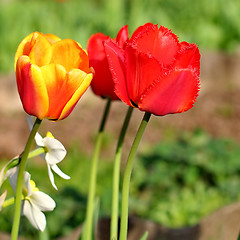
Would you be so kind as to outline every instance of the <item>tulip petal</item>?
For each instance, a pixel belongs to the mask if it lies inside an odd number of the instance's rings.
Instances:
[[[41,231],[45,231],[44,230],[46,226],[46,220],[45,216],[40,210],[40,209],[33,204],[32,205],[31,201],[25,200],[23,206],[23,215],[27,217],[31,224],[37,229]]]
[[[87,50],[89,57],[90,64],[92,67],[91,61],[94,59],[96,59],[96,61],[101,61],[106,57],[104,49],[104,41],[108,39],[109,39],[109,37],[101,33],[98,33],[91,36],[88,41],[88,46]]]
[[[64,107],[59,118],[59,119],[63,119],[65,118],[71,113],[78,101],[87,89],[92,81],[93,75],[92,73],[85,75],[87,74],[78,69],[75,69],[68,73],[66,83],[69,88],[75,86],[74,89],[77,89],[68,101],[66,105]]]
[[[45,38],[49,41],[49,43],[53,44],[54,43],[61,40],[60,38],[53,34],[44,34]]]
[[[201,74],[200,73],[200,55],[198,47],[194,44],[190,44],[186,42],[182,42],[181,45],[181,50],[179,56],[178,56],[175,64],[176,68],[182,69],[185,68],[189,68],[196,72],[197,75]]]
[[[21,100],[25,111],[30,115],[34,115],[40,119],[44,118],[44,117],[48,110],[49,105],[48,104],[48,96],[47,91],[43,77],[41,71],[39,67],[30,63],[30,60],[28,56],[20,56],[17,62],[16,69],[16,76],[18,89]]]
[[[121,48],[125,48],[126,42],[128,41],[129,37],[128,26],[126,25],[124,26],[123,26],[120,30],[117,35],[116,41],[119,47]]]
[[[23,39],[23,40],[18,47],[18,48],[15,55],[15,67],[16,69],[16,64],[19,57],[23,55],[29,56],[30,58],[31,63],[34,64],[38,65],[39,67],[45,64],[48,64],[52,56],[51,45],[47,39],[43,34],[38,32],[34,32]]]
[[[125,70],[126,72],[125,65],[124,54],[123,50],[118,47],[115,42],[110,41],[106,41],[105,44],[105,48],[108,60],[110,70],[112,74],[113,80],[115,84],[115,92],[118,97],[123,101],[130,106],[132,106],[130,99],[128,95],[127,86],[126,87]]]
[[[15,69],[16,71],[16,66],[18,58],[23,55],[28,55],[30,52],[33,45],[31,42],[32,38],[34,34],[35,33],[31,33],[22,40],[18,47],[15,55],[15,59],[14,63]]]
[[[134,50],[131,46],[127,46],[125,50],[126,67],[126,71],[127,87],[128,94],[132,102],[137,106],[141,96],[146,89],[155,81],[159,78],[160,75],[162,75],[162,67],[156,59],[149,56],[149,55],[139,52],[135,49]],[[116,88],[118,87],[116,84]]]
[[[75,68],[77,69],[81,69],[83,71],[88,73],[89,69],[89,62],[87,54],[80,46],[77,42],[74,41],[69,39],[65,39],[54,43],[52,46],[52,51],[53,57],[50,63],[59,64],[63,66],[64,66],[67,72]]]
[[[104,41],[105,41],[110,38],[109,37],[101,33],[97,33],[97,34],[91,36],[88,42],[88,48],[87,48],[89,56],[89,64],[93,67],[95,72],[94,75],[91,85],[93,92],[97,95],[103,97],[109,97],[113,100],[115,100],[119,99],[114,92],[114,81],[113,83],[111,72],[110,73],[107,57],[105,52]]]
[[[32,195],[31,194],[31,199],[32,205],[34,205],[39,208],[40,211],[52,211],[56,206],[56,204],[54,200],[49,196],[43,192],[39,191],[34,191]]]
[[[139,51],[149,54],[155,58],[162,64],[165,66],[172,64],[174,60],[180,49],[180,45],[177,36],[171,32],[172,31],[162,26],[160,26],[159,30],[157,25],[151,24],[147,24],[142,26],[134,32],[134,33],[129,42],[131,46],[135,48]]]
[[[35,38],[35,39],[31,41],[34,41],[34,45],[32,46],[31,50],[28,55],[30,58],[30,62],[40,67],[49,63],[52,57],[51,45],[47,39],[43,34],[39,33],[34,33],[33,38]]]
[[[166,76],[153,84],[143,95],[139,104],[139,109],[143,111],[150,112],[156,115],[164,115],[172,113],[178,113],[186,111],[192,107],[198,95],[199,87],[199,79],[197,75],[192,71],[188,69],[181,70],[176,70],[171,72]]]
[[[72,92],[68,89],[63,89],[64,81],[65,83],[66,74],[67,74],[65,69],[61,65],[49,64],[51,65],[47,65],[40,68],[42,73],[42,75],[45,81],[49,98],[49,108],[47,113],[45,117],[47,118],[51,117],[51,119],[58,119],[59,116],[63,108],[70,97],[71,96]],[[68,94],[64,94],[66,91],[70,92],[70,95]]]

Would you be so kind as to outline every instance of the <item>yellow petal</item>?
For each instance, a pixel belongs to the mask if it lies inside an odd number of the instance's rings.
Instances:
[[[59,118],[59,119],[63,119],[65,118],[71,113],[78,101],[87,89],[92,81],[93,75],[92,73],[88,74],[84,77],[84,74],[79,70],[75,70],[71,72],[73,73],[69,73],[69,77],[71,80],[73,82],[79,78],[81,79],[80,83],[81,83],[78,88],[67,103],[64,108]]]
[[[59,64],[65,67],[66,71],[69,72],[73,69],[80,69],[85,72],[88,72],[89,66],[89,62],[88,57],[86,53],[80,46],[78,43],[70,39],[66,39],[54,43],[52,46],[52,58],[51,63],[58,64]]]
[[[50,60],[51,60],[52,56],[51,44],[49,42],[47,38],[45,38],[43,34],[38,33],[35,40],[30,52],[29,51],[29,55],[31,63],[35,64],[40,67],[44,65],[45,65],[49,64]],[[35,36],[34,34],[33,36]]]
[[[53,34],[44,34],[44,35],[49,42],[50,43],[52,44],[56,42],[62,40],[60,38]]]
[[[23,55],[28,55],[31,49],[31,40],[34,34],[35,33],[31,33],[31,34],[24,38],[19,45],[16,52],[15,56],[15,60],[14,65],[16,70],[16,64],[19,57]]]
[[[19,45],[15,55],[15,66],[16,68],[16,63],[19,57],[23,55],[26,55],[30,57],[30,62],[39,66],[41,66],[40,67],[49,63],[52,55],[51,46],[50,42],[48,40],[43,34],[38,32],[34,32],[29,35],[25,38],[23,40]]]
[[[54,119],[58,119],[60,115],[62,110],[70,96],[69,97],[66,91],[68,90],[63,88],[65,84],[66,75],[66,71],[64,67],[58,64],[50,64],[42,67],[41,66],[41,71],[46,85],[49,99],[49,107],[48,111],[46,115],[46,118]]]

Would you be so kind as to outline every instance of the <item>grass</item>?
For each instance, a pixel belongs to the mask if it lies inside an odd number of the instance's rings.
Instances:
[[[114,37],[122,26],[128,23],[131,34],[138,26],[147,22],[151,22],[171,28],[179,37],[181,41],[195,42],[202,49],[208,49],[234,51],[239,44],[240,40],[239,15],[238,11],[240,4],[239,0],[231,0],[227,1],[221,0],[198,0],[194,1],[184,0],[153,0],[149,1],[145,0],[117,0],[113,1],[109,0],[92,0],[86,1],[80,0],[68,0],[61,2],[54,0],[13,0],[11,1],[0,1],[0,34],[1,38],[0,51],[0,73],[4,73],[13,72],[13,68],[14,54],[20,41],[31,32],[36,31],[55,34],[62,38],[71,38],[79,42],[86,48],[87,41],[91,34],[101,32]]]

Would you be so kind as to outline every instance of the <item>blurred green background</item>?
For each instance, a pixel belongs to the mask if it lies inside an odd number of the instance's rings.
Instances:
[[[236,0],[125,0],[90,0],[86,1],[68,0],[64,1],[46,0],[1,0],[0,5],[0,75],[13,73],[14,54],[20,41],[31,32],[36,31],[55,34],[61,38],[71,38],[81,43],[85,49],[89,35],[99,32],[115,37],[120,28],[127,23],[131,34],[138,26],[148,22],[152,22],[169,28],[179,36],[180,41],[194,42],[198,45],[201,51],[220,51],[229,54],[235,53],[239,47],[240,39],[240,30],[239,17],[240,1]],[[193,225],[213,211],[227,204],[240,200],[239,186],[240,160],[240,143],[230,138],[216,138],[206,131],[202,130],[201,126],[193,131],[173,131],[169,134],[163,134],[162,141],[154,146],[144,148],[138,156],[134,170],[132,181],[130,197],[130,213],[155,221],[169,227],[177,227]],[[50,239],[67,234],[84,221],[86,198],[88,187],[88,174],[90,165],[91,155],[74,143],[69,143],[68,154],[61,167],[67,174],[71,175],[71,181],[64,181],[56,176],[56,181],[60,190],[56,192],[51,189],[45,165],[38,161],[29,161],[28,168],[39,188],[52,196],[57,201],[57,208],[51,213],[47,213],[48,231]],[[111,193],[112,159],[108,156],[101,159],[99,170],[97,193],[100,197],[100,216],[110,215]],[[0,230],[10,232],[13,208],[2,210],[0,218]],[[24,218],[20,233],[36,238],[37,233]],[[112,148],[113,134],[105,135],[104,149]],[[230,114],[221,113],[226,119],[231,118],[233,109]],[[11,195],[11,190],[7,182],[2,187],[7,187]],[[6,162],[6,158],[2,157],[1,166]],[[95,120],[94,124],[96,130],[99,123]]]
[[[39,31],[45,33],[52,33],[62,38],[71,38],[79,42],[86,48],[87,41],[91,34],[98,32],[102,32],[112,37],[116,36],[116,34],[123,25],[128,24],[131,34],[138,26],[148,22],[152,22],[170,28],[174,33],[178,35],[181,41],[195,42],[202,49],[220,49],[230,51],[234,51],[239,43],[240,39],[239,14],[240,4],[239,0],[197,0],[193,1],[187,0],[107,0],[87,0],[89,1],[73,0],[58,1],[56,0],[1,0],[0,5],[0,72],[7,72],[12,71],[12,65],[14,54],[18,45],[23,38],[33,31]]]

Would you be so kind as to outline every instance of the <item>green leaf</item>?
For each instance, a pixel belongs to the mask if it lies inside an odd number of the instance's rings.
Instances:
[[[142,237],[141,236],[140,240],[147,240],[148,235],[148,231],[146,231]]]

